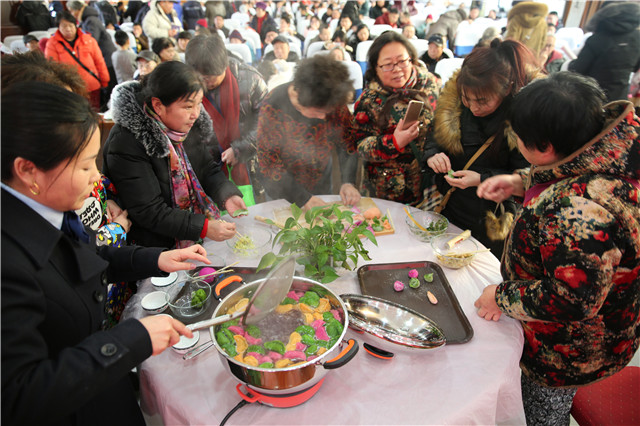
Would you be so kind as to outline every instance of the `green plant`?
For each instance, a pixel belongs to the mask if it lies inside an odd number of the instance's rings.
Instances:
[[[361,236],[365,237],[377,245],[376,239],[366,221],[354,223],[353,218],[353,212],[349,210],[342,210],[336,205],[317,206],[305,212],[304,220],[308,226],[304,226],[300,222],[302,211],[297,205],[292,204],[291,208],[293,216],[287,219],[283,227],[276,235],[273,242],[273,248],[278,243],[283,244],[278,253],[270,252],[264,255],[261,259],[257,271],[275,265],[291,254],[299,255],[295,262],[305,267],[304,274],[308,277],[324,283],[332,282],[339,277],[333,266],[340,266],[350,270],[356,267],[359,258],[369,261],[368,251],[364,248]],[[268,224],[276,225],[272,220],[266,220]]]

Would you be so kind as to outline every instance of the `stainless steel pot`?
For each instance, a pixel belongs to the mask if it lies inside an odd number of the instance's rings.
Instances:
[[[300,292],[305,292],[315,286],[323,288],[326,292],[333,309],[338,310],[343,319],[343,331],[336,343],[324,353],[316,358],[301,364],[290,367],[277,369],[253,367],[239,362],[227,354],[216,341],[215,334],[221,326],[213,326],[209,328],[211,338],[226,369],[239,381],[262,392],[275,395],[292,393],[308,389],[320,381],[325,375],[328,370],[338,368],[350,361],[356,354],[359,348],[356,340],[342,341],[349,327],[349,321],[347,311],[341,299],[325,286],[315,281],[300,277],[294,277],[291,289]],[[237,289],[222,300],[213,313],[213,317],[223,315],[242,298],[249,297],[265,279],[261,279],[247,284]]]
[[[435,322],[423,315],[404,306],[377,297],[354,294],[342,294],[341,298],[345,304],[350,319],[349,327],[358,334],[363,343],[366,352],[378,358],[391,359],[395,353],[402,352],[414,353],[443,346],[446,342],[445,335]]]

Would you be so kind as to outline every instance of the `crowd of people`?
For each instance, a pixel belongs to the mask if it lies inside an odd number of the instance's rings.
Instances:
[[[457,27],[479,18],[480,8],[453,7],[414,25],[417,8],[413,1],[287,2],[153,1],[109,9],[109,2],[70,1],[56,13],[58,30],[44,42],[25,38],[33,52],[2,56],[2,419],[8,423],[143,424],[126,374],[137,364],[192,332],[168,316],[120,321],[120,315],[134,288],[128,282],[190,267],[187,260],[208,262],[200,243],[207,239],[223,242],[236,234],[235,224],[220,219],[223,213],[242,214],[257,200],[283,198],[305,209],[326,204],[321,195],[337,192],[347,206],[369,196],[440,211],[452,224],[467,230],[502,260],[503,283],[487,287],[476,303],[480,316],[494,321],[504,314],[520,320],[525,331],[522,384],[527,422],[567,421],[575,388],[606,377],[623,368],[638,348],[640,293],[640,120],[629,97],[628,73],[640,69],[639,4],[606,4],[589,22],[594,34],[571,63],[554,49],[554,31],[562,22],[540,2],[513,2],[504,32],[487,32],[446,82],[434,73],[437,62],[453,55]],[[362,93],[356,98],[349,64],[362,42],[369,42]],[[108,109],[115,123],[102,147],[96,111]],[[260,41],[251,47],[251,62],[233,54],[231,44],[249,44],[248,30]],[[612,43],[624,46],[624,54],[600,60]],[[374,36],[367,20],[393,28]],[[417,52],[412,38],[423,37],[430,47],[424,52]],[[410,103],[421,105],[419,113],[405,123]],[[323,45],[318,54],[306,54],[315,41]],[[225,28],[227,18],[242,23],[239,28]],[[505,11],[486,11],[491,20]],[[97,170],[95,160],[101,154],[102,170]],[[292,78],[277,80],[286,71]]]

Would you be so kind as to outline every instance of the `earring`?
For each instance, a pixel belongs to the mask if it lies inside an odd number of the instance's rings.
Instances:
[[[32,194],[36,196],[40,194],[40,189],[38,184],[34,181],[32,185],[29,189]]]

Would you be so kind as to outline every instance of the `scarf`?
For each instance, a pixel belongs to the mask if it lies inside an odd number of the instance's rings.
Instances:
[[[391,88],[381,85],[382,90],[391,93],[387,99],[383,107],[380,115],[378,119],[378,125],[382,128],[386,128],[392,108],[396,103],[406,100],[416,100],[423,101],[426,108],[429,104],[425,95],[422,91],[414,89],[415,86],[418,80],[418,73],[414,65],[412,68],[412,73],[408,80],[402,88]]]
[[[212,220],[219,219],[220,215],[219,211],[212,200],[204,191],[191,165],[186,153],[182,142],[186,139],[188,133],[177,132],[167,128],[152,108],[145,104],[144,108],[145,112],[159,127],[169,140],[169,175],[171,180],[172,190],[172,203],[174,208],[178,208],[196,214],[204,214],[208,219]],[[176,248],[184,248],[192,245],[196,242],[189,240],[178,240],[176,237]]]
[[[219,109],[214,106],[207,95],[203,99],[203,104],[212,121],[213,127],[219,143],[222,152],[230,148],[232,142],[240,137],[239,125],[240,109],[240,98],[238,84],[236,78],[228,66],[225,78],[221,84],[217,89],[219,91],[220,107]],[[231,178],[236,185],[249,185],[250,181],[247,168],[244,164],[238,162],[234,167],[223,167],[223,171],[228,179],[231,174]]]

